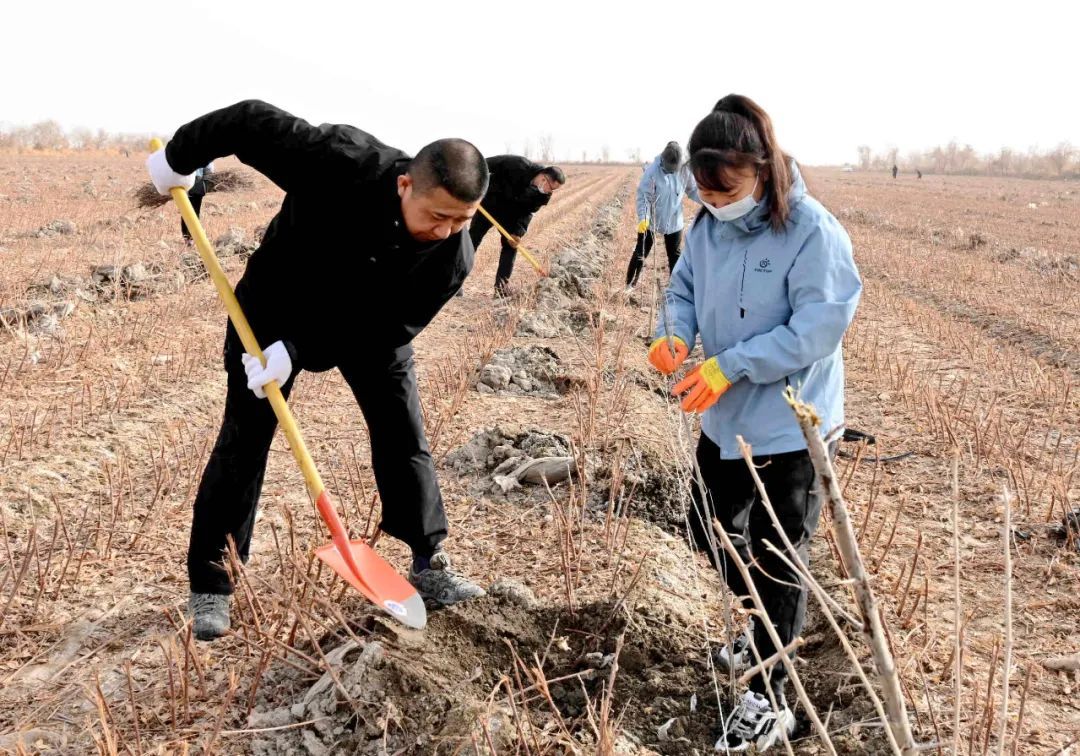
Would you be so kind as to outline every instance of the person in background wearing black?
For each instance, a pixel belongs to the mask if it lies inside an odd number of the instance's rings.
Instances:
[[[196,217],[200,217],[201,205],[204,197],[207,192],[206,177],[214,172],[212,161],[205,166],[197,169],[194,173],[195,179],[193,186],[187,193]],[[193,246],[193,241],[192,236],[184,220],[181,218],[181,232],[187,246]]]
[[[483,201],[484,207],[500,225],[516,238],[516,243],[502,238],[500,259],[495,282],[495,296],[502,298],[512,293],[509,283],[515,261],[517,243],[526,232],[534,214],[549,202],[552,194],[566,183],[565,173],[557,166],[541,166],[524,157],[513,155],[501,155],[486,159],[490,177],[490,185]],[[491,224],[483,215],[477,215],[470,224],[469,232],[474,248],[478,249]]]

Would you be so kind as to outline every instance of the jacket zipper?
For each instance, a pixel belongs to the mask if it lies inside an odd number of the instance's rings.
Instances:
[[[746,270],[748,255],[748,249],[744,249],[744,253],[743,260],[739,294],[740,314],[741,319],[745,317],[745,308],[743,307],[743,303],[745,280]]]

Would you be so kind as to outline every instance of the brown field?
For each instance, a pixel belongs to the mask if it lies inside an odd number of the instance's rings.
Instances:
[[[567,187],[538,215],[525,241],[545,259],[596,265],[598,279],[578,293],[562,293],[565,328],[545,339],[522,326],[555,300],[521,259],[514,279],[526,292],[511,304],[491,302],[498,243],[489,235],[467,284],[416,342],[421,395],[451,521],[450,548],[458,566],[481,581],[512,586],[484,600],[435,614],[420,634],[393,626],[311,561],[311,549],[327,540],[282,437],[273,446],[251,561],[238,571],[233,634],[212,644],[195,643],[187,632],[185,552],[194,490],[217,431],[224,395],[221,349],[224,317],[212,286],[184,261],[175,209],[135,210],[131,193],[143,179],[141,158],[105,154],[0,157],[0,512],[6,547],[0,555],[0,752],[127,753],[709,753],[729,684],[711,674],[707,655],[730,617],[717,576],[677,533],[687,486],[687,438],[643,352],[655,303],[653,282],[626,301],[621,286],[633,239],[635,167],[572,166]],[[952,512],[957,487],[962,662],[959,740],[962,752],[1066,753],[1080,737],[1079,672],[1050,670],[1043,662],[1080,653],[1080,551],[1054,528],[1077,503],[1080,403],[1072,385],[1080,369],[1080,193],[1068,182],[927,176],[923,179],[808,169],[810,189],[842,220],[853,240],[866,291],[846,344],[849,425],[877,435],[877,447],[848,446],[837,468],[883,611],[917,739],[952,752],[957,681],[952,673],[956,615]],[[354,535],[373,532],[377,501],[362,416],[335,371],[301,376],[291,401],[310,448]],[[868,698],[822,614],[812,606],[798,669],[839,753],[889,752]],[[580,470],[570,483],[498,493],[489,476],[454,453],[482,430],[498,427],[507,439],[532,428],[564,435]],[[556,392],[482,393],[475,388],[480,370],[499,349],[549,347],[557,357]],[[252,191],[208,195],[202,217],[212,240],[235,228],[247,239],[275,213],[281,192],[260,178]],[[852,606],[825,522],[814,546],[815,576],[842,605]],[[1007,670],[1003,517],[1007,490],[1012,512],[1011,664]],[[824,753],[826,748],[804,721],[792,746],[797,753]],[[328,323],[344,341],[360,343],[369,324]],[[406,549],[382,539],[379,550],[404,570]],[[1004,743],[999,738],[1004,679],[1009,691]],[[242,253],[224,261],[234,282],[244,268]],[[659,253],[646,268],[650,281],[665,278]],[[134,271],[91,274],[96,267],[137,265]],[[616,666],[596,661],[618,651]]]

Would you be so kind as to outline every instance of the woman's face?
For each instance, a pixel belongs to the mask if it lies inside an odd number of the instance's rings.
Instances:
[[[764,193],[764,181],[758,181],[757,171],[751,166],[728,170],[726,176],[727,182],[733,189],[729,192],[699,188],[699,193],[703,201],[715,207],[719,208],[740,200],[753,192],[755,201],[760,201]]]

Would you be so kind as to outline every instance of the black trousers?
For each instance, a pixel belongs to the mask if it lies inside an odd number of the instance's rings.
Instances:
[[[763,505],[744,460],[722,460],[718,447],[702,433],[697,450],[697,460],[708,494],[703,502],[697,483],[693,483],[693,510],[690,514],[690,528],[697,545],[719,569],[733,593],[741,598],[744,608],[754,608],[741,574],[715,538],[719,564],[714,560],[705,533],[713,518],[718,520],[746,564],[783,647],[792,642],[802,631],[805,618],[807,591],[798,574],[764,546],[766,539],[790,558]],[[804,565],[809,565],[808,547],[819,520],[821,504],[816,475],[806,450],[752,458],[778,518]],[[777,652],[762,622],[756,621],[753,640],[762,661]],[[768,682],[779,700],[783,700],[783,687],[787,672],[779,662],[770,669]],[[760,673],[750,681],[750,689],[766,695],[766,677]]]
[[[494,287],[499,290],[507,284],[513,271],[517,251],[500,233],[501,243],[500,258]],[[507,232],[520,238],[526,233],[532,218],[534,214],[514,215],[504,218],[493,212],[494,217]],[[473,243],[474,249],[478,249],[485,235],[493,226],[482,214],[477,214],[470,223],[469,233]]]
[[[638,278],[647,258],[652,249],[654,241],[652,230],[637,234],[637,241],[628,267],[626,279],[627,286],[633,286],[637,284]],[[682,230],[669,234],[664,234],[664,241],[670,274],[679,258],[682,235]]]
[[[355,396],[368,425],[373,469],[382,504],[381,530],[407,543],[418,554],[429,555],[448,533],[445,509],[423,428],[411,346],[392,351],[386,361],[357,363],[338,367]],[[226,340],[225,357],[228,385],[222,425],[196,495],[187,562],[191,592],[227,594],[233,590],[221,561],[231,534],[242,561],[248,558],[254,522],[269,451],[277,423],[269,402],[248,390],[241,360],[243,349],[230,323]],[[281,388],[288,397],[295,375]]]
[[[201,209],[202,202],[205,195],[202,193],[189,194],[189,199],[193,207],[196,217],[199,217]],[[182,234],[185,239],[192,239],[192,236],[183,218],[181,221],[181,230]]]

